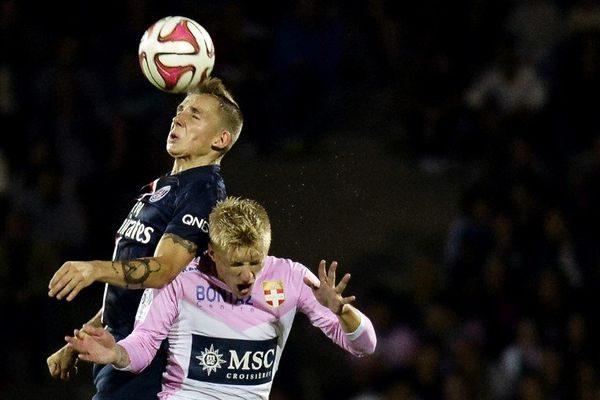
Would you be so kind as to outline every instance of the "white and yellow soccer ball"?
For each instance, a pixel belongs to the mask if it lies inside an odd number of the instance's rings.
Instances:
[[[181,16],[168,16],[152,24],[144,33],[140,41],[138,50],[140,66],[144,75],[154,86],[163,91],[171,93],[183,93],[194,87],[209,76],[213,69],[215,61],[215,50],[213,42],[207,30],[197,22],[189,18]]]

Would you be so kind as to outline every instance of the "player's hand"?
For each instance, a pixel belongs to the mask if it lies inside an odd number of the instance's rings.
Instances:
[[[68,261],[63,264],[56,272],[50,281],[48,288],[49,288],[49,297],[55,297],[60,300],[66,296],[66,300],[71,301],[84,288],[90,285],[94,282],[94,270],[93,266],[90,262],[76,261]]]
[[[318,270],[318,274],[319,282],[314,282],[307,276],[304,277],[304,283],[312,289],[316,299],[318,300],[320,304],[330,309],[334,314],[339,315],[344,311],[344,306],[355,301],[355,296],[343,297],[342,294],[346,287],[351,277],[347,272],[336,286],[336,275],[337,261],[331,263],[328,272],[326,269],[326,261],[322,260],[319,265]]]
[[[78,356],[80,360],[102,364],[112,364],[116,359],[116,342],[112,334],[105,329],[85,324],[81,330],[75,328],[73,336],[65,336],[65,340],[68,344],[66,345],[79,353]]]
[[[78,363],[77,353],[74,348],[65,345],[60,349],[47,358],[47,363],[50,374],[53,378],[59,378],[65,381],[69,380],[78,373],[77,361]]]

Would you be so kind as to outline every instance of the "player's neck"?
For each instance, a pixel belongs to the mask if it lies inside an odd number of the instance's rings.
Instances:
[[[175,158],[171,174],[176,174],[189,169],[202,166],[215,165],[220,164],[220,158],[215,159],[203,158],[199,158],[194,160],[181,158]]]

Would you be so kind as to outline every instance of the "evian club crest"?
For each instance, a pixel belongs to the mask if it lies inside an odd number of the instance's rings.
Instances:
[[[285,298],[283,282],[280,280],[272,280],[270,281],[264,281],[262,285],[265,298],[265,302],[269,305],[274,308],[278,307],[285,302]]]

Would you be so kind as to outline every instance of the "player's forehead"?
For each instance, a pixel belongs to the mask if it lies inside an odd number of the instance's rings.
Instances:
[[[266,256],[262,250],[257,247],[239,246],[230,248],[227,252],[226,257],[230,263],[251,263],[255,262],[260,261]]]
[[[218,103],[217,99],[212,96],[208,94],[188,94],[179,105],[177,109],[191,108],[195,108],[199,110],[206,111],[214,111],[218,107]]]

